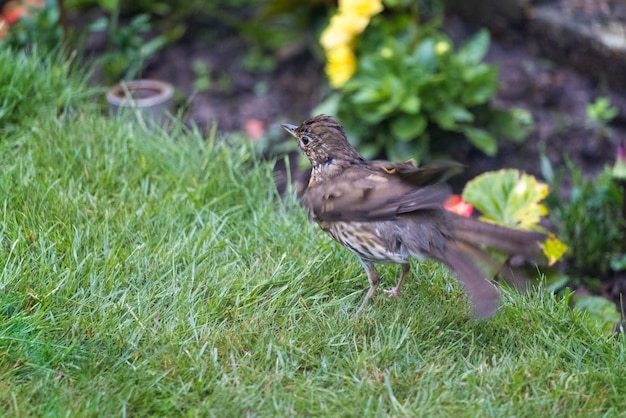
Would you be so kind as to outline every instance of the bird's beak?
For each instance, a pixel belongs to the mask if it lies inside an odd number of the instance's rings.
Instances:
[[[297,126],[290,124],[286,124],[281,124],[281,126],[289,133],[294,136],[296,136],[295,133]]]

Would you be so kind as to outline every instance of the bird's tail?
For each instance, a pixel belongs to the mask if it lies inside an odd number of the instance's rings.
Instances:
[[[483,222],[470,218],[453,215],[454,233],[454,241],[443,250],[443,261],[456,275],[464,287],[474,305],[476,317],[481,319],[490,317],[498,307],[499,294],[493,284],[489,281],[480,265],[491,271],[493,275],[500,274],[509,282],[520,288],[525,287],[526,279],[500,261],[495,260],[487,251],[485,247],[490,247],[511,255],[518,255],[530,258],[540,252],[539,244],[547,238],[545,234],[538,232],[517,230]]]
[[[453,215],[454,232],[456,241],[472,246],[484,246],[496,249],[511,255],[520,255],[528,257],[537,254],[540,249],[539,244],[547,238],[546,234],[534,231],[525,231],[513,229],[494,224],[482,222],[475,219],[456,215]]]
[[[499,293],[493,284],[487,279],[482,271],[477,266],[469,254],[465,252],[462,246],[455,243],[451,243],[444,248],[442,260],[456,276],[468,295],[474,307],[474,314],[479,319],[485,319],[491,317],[495,312],[499,303]]]

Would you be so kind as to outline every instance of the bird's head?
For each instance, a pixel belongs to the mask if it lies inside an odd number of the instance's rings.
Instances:
[[[362,158],[354,148],[350,145],[342,128],[334,118],[324,115],[319,115],[312,118],[305,120],[299,127],[291,124],[281,124],[283,128],[297,139],[299,147],[309,160],[313,167],[331,164],[335,162],[346,161],[361,160]]]

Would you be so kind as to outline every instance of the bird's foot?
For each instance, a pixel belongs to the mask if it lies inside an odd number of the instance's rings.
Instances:
[[[384,293],[389,297],[392,298],[399,297],[400,295],[400,289],[399,287],[395,287],[391,289],[384,289],[383,292]]]

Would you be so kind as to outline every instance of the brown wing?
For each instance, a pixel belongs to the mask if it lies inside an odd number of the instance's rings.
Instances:
[[[342,174],[323,184],[314,186],[306,190],[302,198],[302,203],[317,221],[375,221],[395,219],[398,215],[419,210],[438,209],[449,194],[447,187],[437,183],[450,170],[449,166],[437,168],[430,166],[418,168],[408,163],[394,163],[375,161],[371,165],[351,167],[344,170]]]
[[[463,166],[459,163],[448,161],[433,162],[420,167],[416,167],[414,161],[410,160],[402,163],[394,163],[383,160],[375,160],[369,162],[370,166],[382,169],[386,172],[392,174],[396,174],[401,177],[403,181],[416,186],[425,186],[440,183],[461,171]]]

